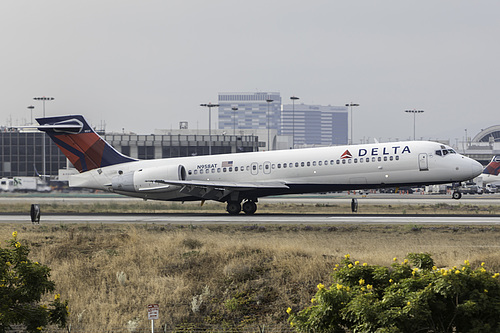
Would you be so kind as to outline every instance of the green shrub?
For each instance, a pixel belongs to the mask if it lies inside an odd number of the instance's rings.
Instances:
[[[29,248],[17,240],[17,232],[13,232],[12,237],[8,242],[7,248],[0,248],[0,333],[9,331],[12,325],[23,325],[28,332],[37,332],[42,330],[46,326],[50,324],[57,324],[64,328],[68,316],[67,301],[61,302],[59,294],[55,295],[54,300],[47,305],[41,302],[42,296],[49,292],[53,292],[55,288],[55,283],[49,280],[50,274],[50,268],[37,262],[34,262],[28,259],[29,252]]]
[[[462,266],[438,270],[429,254],[410,254],[401,264],[394,257],[394,263],[389,267],[361,264],[357,261],[353,262],[348,254],[334,269],[332,286],[328,287],[318,283],[318,291],[311,301],[313,305],[297,312],[288,307],[289,323],[300,332],[480,332],[500,332],[500,291],[499,274],[489,272],[483,263],[474,270],[467,260]]]

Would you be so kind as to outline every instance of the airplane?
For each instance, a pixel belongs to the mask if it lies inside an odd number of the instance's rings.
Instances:
[[[46,132],[80,173],[70,176],[69,186],[104,190],[128,196],[154,200],[177,201],[200,201],[213,200],[227,203],[226,209],[229,214],[236,215],[242,211],[249,215],[256,213],[258,199],[264,196],[409,186],[417,186],[465,181],[478,176],[482,170],[481,163],[457,153],[450,146],[428,141],[414,141],[323,147],[299,149],[184,157],[146,160],[138,160],[120,153],[98,135],[89,125],[82,115],[67,115],[54,117],[38,118],[38,130]],[[453,198],[461,198],[461,192],[454,192]]]
[[[480,176],[482,179],[483,185],[495,183],[499,183],[500,181],[500,156],[493,156],[492,160],[489,163],[484,169],[481,175]]]

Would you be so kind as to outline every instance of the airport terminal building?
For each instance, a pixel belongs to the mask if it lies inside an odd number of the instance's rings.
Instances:
[[[57,176],[60,169],[66,168],[68,163],[65,156],[46,134],[41,132],[10,130],[4,127],[0,129],[0,177],[12,177],[35,176],[43,173],[43,140],[45,140],[45,175]],[[198,134],[184,130],[178,130],[163,134],[148,135],[126,134],[100,134],[104,139],[120,152],[131,157],[141,159],[149,159],[168,158],[201,155],[208,155],[210,138],[209,134]],[[258,151],[259,145],[263,144],[256,135],[243,135],[235,136],[222,134],[212,131],[211,139],[212,143],[211,149],[213,154],[217,154]]]

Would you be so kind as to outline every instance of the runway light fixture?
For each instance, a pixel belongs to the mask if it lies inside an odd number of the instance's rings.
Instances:
[[[418,110],[412,109],[414,110],[405,110],[406,113],[413,113],[414,118],[413,135],[413,140],[416,140],[416,133],[415,128],[416,118],[416,114],[419,114],[424,112],[424,110]]]
[[[295,101],[299,99],[299,97],[293,96],[290,97],[290,98],[292,101],[292,147],[295,148],[295,116],[294,107]]]
[[[43,177],[47,176],[46,175],[46,146],[45,141],[46,137],[45,132],[44,132],[42,140],[42,145],[43,171]],[[43,118],[45,118],[45,102],[54,100],[54,97],[49,97],[44,96],[40,97],[34,97],[33,99],[38,101],[42,101],[43,103]]]
[[[351,119],[350,139],[350,143],[349,144],[353,145],[353,107],[356,107],[360,105],[361,104],[353,103],[352,102],[350,103],[345,104],[346,107],[350,107]]]
[[[213,154],[212,153],[212,146],[211,127],[211,108],[214,107],[219,107],[219,104],[205,103],[207,104],[200,104],[200,106],[204,107],[208,107],[209,111],[209,155]]]

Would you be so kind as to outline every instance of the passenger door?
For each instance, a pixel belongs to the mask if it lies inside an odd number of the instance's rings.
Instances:
[[[419,156],[419,170],[422,171],[428,171],[428,154],[426,153],[420,153]]]

